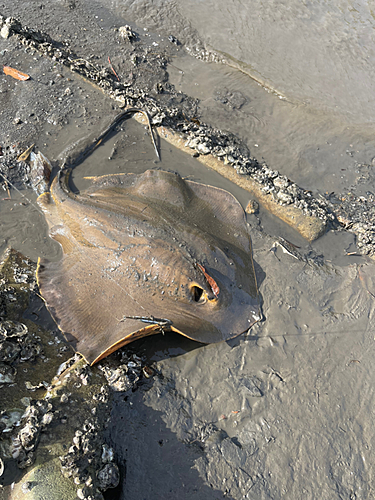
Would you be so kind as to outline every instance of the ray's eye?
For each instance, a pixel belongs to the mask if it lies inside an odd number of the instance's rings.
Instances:
[[[194,285],[190,288],[190,289],[192,300],[197,303],[202,303],[206,302],[204,291],[201,287]]]

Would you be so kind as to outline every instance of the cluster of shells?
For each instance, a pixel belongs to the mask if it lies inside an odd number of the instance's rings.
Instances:
[[[114,451],[105,443],[98,443],[98,435],[102,427],[94,417],[85,421],[82,428],[76,430],[74,435],[72,444],[66,454],[60,457],[62,472],[67,477],[71,477],[77,486],[77,497],[83,500],[102,500],[103,496],[101,492],[103,492],[110,488],[114,488],[118,486],[120,479],[120,473],[118,467],[114,461],[115,457]],[[96,477],[89,473],[90,469],[96,469]]]
[[[40,434],[53,420],[53,407],[50,402],[41,400],[42,401],[32,401],[22,417],[22,425],[17,435],[12,437],[11,451],[13,459],[17,459],[17,464],[20,469],[26,468],[33,464],[35,457],[35,450],[39,442]]]
[[[136,388],[140,380],[150,378],[153,374],[153,369],[145,366],[137,355],[124,351],[118,354],[119,359],[107,358],[97,365],[94,369],[85,364],[81,364],[70,373],[76,380],[73,386],[79,390],[81,385],[88,385],[93,374],[93,370],[99,370],[104,376],[108,385],[102,385],[100,390],[91,395],[95,405],[91,410],[91,415],[75,432],[71,445],[66,454],[60,457],[63,474],[68,477],[72,477],[77,487],[77,497],[83,500],[101,500],[103,492],[110,488],[114,488],[119,484],[120,478],[119,468],[115,462],[115,453],[106,443],[101,441],[101,430],[103,426],[101,419],[103,413],[99,407],[107,407],[111,392],[125,392]],[[58,372],[58,376],[63,375],[80,355],[76,355],[61,366]],[[64,390],[59,401],[65,404],[69,402],[69,397]],[[96,471],[94,476],[90,471]]]
[[[24,27],[16,20],[12,18],[5,19],[0,14],[0,32],[7,27],[7,37],[13,35],[20,41],[20,43],[29,49],[33,49],[70,68],[71,71],[79,73],[82,76],[92,81],[106,93],[118,101],[123,105],[134,105],[136,101],[141,100],[146,97],[146,93],[130,84],[125,84],[118,81],[113,73],[107,68],[101,68],[84,59],[77,57],[69,48],[67,42],[62,42],[58,45],[46,34],[28,27]]]
[[[111,360],[107,359],[100,363],[98,367],[102,372],[107,381],[109,388],[116,392],[124,392],[130,390],[134,390],[141,379],[144,378],[148,379],[153,376],[153,369],[143,364],[141,359],[135,354],[128,354],[123,350],[121,362],[114,364]]]
[[[28,328],[22,323],[11,321],[0,321],[0,387],[4,385],[15,383],[17,371],[17,364],[33,360],[42,353],[42,347],[36,339],[28,335]]]
[[[61,424],[69,427],[76,425],[70,446],[65,454],[59,456],[62,474],[66,477],[72,479],[77,488],[77,497],[82,500],[103,500],[102,493],[108,489],[117,487],[120,480],[120,473],[115,460],[115,453],[102,438],[102,430],[108,417],[107,411],[110,393],[108,386],[104,385],[94,386],[91,382],[93,375],[93,369],[89,366],[77,354],[59,366],[56,376],[57,381],[48,388],[45,398],[48,402],[55,401],[55,409],[54,418]],[[76,405],[77,396],[85,394],[84,390],[89,390],[89,396],[91,402],[87,401],[88,407],[80,408],[78,419],[74,419],[72,413],[72,405]],[[83,422],[79,423],[82,418]]]
[[[335,218],[329,209],[325,199],[317,199],[313,197],[311,193],[301,188],[277,171],[269,168],[266,163],[260,164],[255,158],[251,157],[249,152],[245,151],[227,134],[203,124],[190,124],[181,126],[187,137],[185,145],[196,151],[194,155],[205,155],[210,154],[227,164],[233,167],[239,175],[249,176],[260,184],[264,193],[272,195],[273,199],[282,206],[288,205],[292,205],[300,209],[307,215],[317,217],[326,222]]]
[[[186,46],[186,49],[189,54],[199,60],[205,61],[206,62],[223,63],[227,62],[225,58],[216,52],[211,50],[207,50],[202,43],[199,43],[194,46]]]

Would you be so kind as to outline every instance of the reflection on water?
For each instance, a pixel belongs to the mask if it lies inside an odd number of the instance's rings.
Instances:
[[[202,2],[195,0],[159,0],[152,2],[145,0],[100,0],[126,19],[150,30],[154,30],[165,36],[173,34],[195,54],[204,59],[206,52],[203,48],[224,53],[228,63],[240,68],[246,74],[213,64],[202,64],[183,56],[172,61],[169,71],[176,88],[201,99],[200,108],[203,119],[212,124],[236,133],[247,142],[252,154],[259,159],[263,157],[271,168],[277,169],[306,189],[338,192],[351,185],[357,174],[356,163],[370,162],[375,155],[374,95],[375,19],[369,3],[340,0],[334,4],[323,2],[303,2],[292,0],[286,3],[274,2],[250,2],[238,0],[209,0]],[[235,103],[222,98],[225,93],[241,95]],[[265,89],[247,75],[266,85]]]
[[[375,88],[373,69],[375,61],[374,31],[375,23],[374,12],[369,1],[340,0],[334,3],[321,0],[313,2],[302,2],[298,0],[255,2],[243,0],[207,0],[203,2],[196,0],[159,0],[152,2],[145,0],[101,0],[113,7],[125,17],[151,29],[175,35],[184,43],[198,46],[199,38],[207,48],[226,54],[229,60],[238,64],[242,69],[287,97],[341,111],[360,123],[373,121],[375,104],[372,98]]]

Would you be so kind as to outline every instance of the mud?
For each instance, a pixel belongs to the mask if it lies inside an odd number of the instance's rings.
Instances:
[[[248,216],[254,247],[254,256],[265,320],[239,339],[216,346],[200,346],[169,333],[137,342],[125,354],[139,356],[154,372],[154,377],[138,379],[137,388],[126,385],[138,376],[125,370],[121,352],[110,361],[110,378],[117,385],[106,440],[114,450],[122,472],[117,498],[232,498],[236,499],[321,498],[372,498],[374,491],[374,462],[371,452],[374,436],[371,415],[374,402],[373,379],[374,263],[363,254],[373,254],[372,197],[372,143],[360,127],[348,129],[341,118],[308,108],[315,120],[302,125],[305,115],[292,99],[280,99],[286,92],[269,92],[230,68],[188,59],[184,45],[168,41],[169,34],[184,43],[179,25],[154,32],[134,23],[138,10],[129,8],[134,17],[122,17],[111,3],[90,2],[90,10],[83,2],[67,1],[32,4],[16,1],[1,7],[0,12],[47,34],[55,41],[68,42],[59,48],[85,60],[82,69],[106,68],[105,77],[115,83],[107,57],[122,80],[124,96],[137,91],[137,99],[149,99],[163,111],[172,109],[187,132],[203,133],[210,141],[197,141],[189,156],[160,141],[162,161],[158,164],[144,127],[132,120],[123,124],[123,132],[110,140],[73,173],[77,189],[87,185],[86,175],[124,171],[140,172],[154,166],[181,171],[183,175],[228,189],[246,206],[250,195],[200,164],[193,156],[202,156],[222,129],[242,156],[263,175],[266,168],[265,185],[272,188],[274,177],[301,188],[303,195],[317,202],[336,226],[310,245],[296,232],[263,209]],[[16,156],[33,143],[56,165],[59,155],[74,142],[98,134],[119,111],[117,102],[58,62],[12,37],[0,39],[1,62],[32,75],[32,80],[23,83],[1,76],[1,169],[18,188],[27,185],[28,165],[16,162]],[[10,187],[11,200],[0,200],[1,225],[0,250],[11,244],[33,260],[40,256],[56,259],[60,250],[47,236],[46,227],[31,189],[16,191]],[[119,27],[129,25],[137,37],[132,41],[119,36]],[[187,27],[185,34],[206,49],[197,32]],[[300,148],[299,138],[309,133],[309,147]],[[326,143],[326,130],[332,130],[332,142]],[[8,198],[5,182],[1,198]]]
[[[10,18],[2,19],[2,25],[7,29],[5,38],[14,35],[28,50],[36,50],[76,72],[93,83],[105,93],[124,106],[143,105],[150,110],[153,125],[161,125],[158,130],[166,141],[183,150],[182,140],[186,140],[185,146],[195,150],[194,156],[214,169],[221,172],[226,169],[221,166],[220,161],[234,168],[238,174],[247,177],[249,182],[240,181],[234,174],[227,175],[230,179],[256,195],[266,208],[299,231],[305,238],[312,241],[323,234],[329,221],[334,221],[334,215],[327,210],[325,200],[313,198],[310,193],[298,187],[288,179],[250,156],[248,149],[232,135],[213,128],[191,117],[192,111],[181,107],[170,107],[157,104],[156,100],[148,95],[147,91],[139,90],[138,85],[122,84],[108,57],[112,72],[78,56],[69,49],[64,49],[47,35],[22,26],[19,22]],[[164,89],[161,83],[156,83],[156,93],[162,93]],[[162,66],[167,62],[159,55],[157,63]],[[132,60],[137,66],[138,56],[132,54]],[[64,95],[70,95],[71,91],[68,87]],[[284,206],[295,205],[292,209]],[[64,159],[64,164],[70,163]],[[311,223],[308,217],[313,218]]]

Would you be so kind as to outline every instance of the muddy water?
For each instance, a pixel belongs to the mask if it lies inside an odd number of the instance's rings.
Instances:
[[[169,70],[170,76],[177,88],[200,99],[200,107],[204,120],[220,128],[229,128],[246,142],[252,154],[259,159],[263,159],[270,165],[292,179],[302,187],[319,192],[339,192],[354,183],[358,174],[357,163],[370,163],[375,154],[374,124],[356,125],[337,113],[332,113],[296,102],[281,99],[267,91],[244,74],[225,65],[209,64],[186,56],[174,61]]]
[[[101,4],[107,4],[125,17],[149,29],[175,35],[195,53],[205,57],[201,50],[223,54],[230,64],[236,64],[245,72],[282,96],[332,110],[338,109],[358,123],[373,122],[374,104],[369,102],[374,86],[372,71],[375,55],[373,45],[375,20],[371,2],[341,0],[332,6],[321,0],[311,3],[291,0],[283,4],[273,1],[256,3],[239,0],[202,2],[195,0],[159,0],[151,2],[144,0],[102,0]]]
[[[332,232],[311,246],[283,224],[261,211],[258,217],[249,216],[254,248],[254,256],[265,320],[254,327],[249,334],[225,344],[201,346],[175,335],[154,336],[130,347],[156,365],[159,374],[133,394],[116,396],[109,436],[120,460],[126,463],[126,475],[120,489],[120,498],[207,499],[227,498],[242,499],[310,499],[373,498],[375,485],[373,410],[374,404],[374,303],[375,265],[364,258],[344,255],[355,248],[351,234]],[[200,110],[205,121],[238,134],[247,142],[253,154],[308,189],[337,192],[355,182],[357,162],[370,162],[375,153],[370,94],[373,82],[363,76],[370,73],[371,45],[363,43],[371,20],[362,6],[358,16],[364,16],[362,32],[343,1],[331,11],[323,11],[323,3],[303,6],[289,1],[289,16],[268,2],[250,11],[248,4],[225,3],[225,9],[211,9],[208,3],[93,2],[93,16],[104,30],[132,21],[139,23],[138,31],[155,29],[153,41],[171,34],[195,47],[206,43],[240,61],[242,69],[266,84],[262,86],[246,74],[227,66],[198,61],[183,53],[169,65],[170,78],[177,88],[201,99]],[[114,172],[140,172],[152,167],[178,170],[182,175],[228,189],[245,205],[250,196],[163,142],[161,146],[162,162],[157,161],[145,129],[129,119],[122,125],[123,132],[110,140],[74,172],[73,182],[81,190],[89,183],[83,177]],[[30,191],[25,192],[29,202],[12,190],[12,200],[0,201],[1,224],[0,249],[10,244],[35,259],[39,254],[57,260],[60,248],[47,237],[46,226]],[[52,160],[73,140],[99,131],[111,116],[103,117],[103,108],[113,110],[100,94],[80,83],[92,113],[98,108],[99,122],[69,115],[65,126],[39,140],[38,146]],[[275,241],[278,234],[301,247],[294,256],[284,251]],[[214,12],[225,12],[225,19],[215,16]],[[76,93],[74,80],[66,84]]]
[[[369,2],[340,1],[333,6],[324,2],[302,3],[294,0],[282,5],[277,2],[244,2],[240,0],[199,2],[195,0],[183,1],[108,0],[101,2],[111,6],[120,15],[146,29],[156,31],[164,38],[172,34],[190,49],[190,54],[209,60],[213,51],[223,57],[226,65],[221,66],[198,62],[184,56],[173,60],[169,70],[172,80],[178,88],[201,99],[200,110],[207,121],[225,129],[230,129],[245,140],[254,156],[265,159],[268,163],[307,189],[326,191],[339,191],[351,184],[357,175],[356,162],[370,162],[375,155],[374,126],[373,74],[374,52],[374,15]],[[242,71],[233,71],[227,66],[238,67]]]

